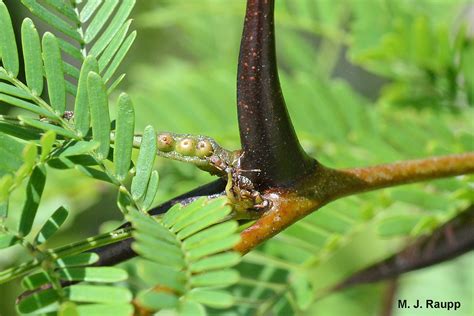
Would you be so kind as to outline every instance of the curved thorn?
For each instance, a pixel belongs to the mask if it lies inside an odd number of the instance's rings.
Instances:
[[[307,156],[300,145],[287,110],[281,89],[278,74],[275,49],[274,22],[274,0],[248,0],[239,58],[237,84],[237,102],[240,133],[242,147],[245,153],[241,160],[242,169],[260,169],[261,173],[247,174],[259,189],[264,189],[270,187],[285,187],[314,169],[316,162]]]

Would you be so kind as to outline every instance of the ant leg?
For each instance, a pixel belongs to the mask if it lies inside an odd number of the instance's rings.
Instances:
[[[237,200],[236,199],[232,191],[233,187],[233,183],[232,174],[233,173],[229,172],[227,174],[227,183],[225,189],[226,194],[229,200],[233,203]]]
[[[257,209],[264,209],[270,207],[270,202],[267,200],[263,200],[261,203],[257,204],[254,205],[254,208]]]
[[[269,207],[270,205],[270,201],[263,199],[259,191],[254,191],[253,190],[252,195],[254,202],[254,208],[257,209],[264,209]]]

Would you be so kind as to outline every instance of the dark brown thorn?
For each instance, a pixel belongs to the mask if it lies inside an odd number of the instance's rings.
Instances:
[[[300,145],[287,110],[281,89],[278,74],[275,49],[274,20],[274,0],[248,0],[240,50],[237,83],[237,105],[241,142],[245,155],[241,160],[243,169],[260,169],[261,173],[251,175],[251,181],[261,190],[270,187],[284,187],[312,171],[317,163],[308,157]]]

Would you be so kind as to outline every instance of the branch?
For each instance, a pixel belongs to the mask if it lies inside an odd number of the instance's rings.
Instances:
[[[466,174],[474,173],[474,153],[467,153],[463,154],[452,155],[402,162],[371,167],[342,170],[335,170],[319,165],[315,172],[295,185],[291,190],[279,189],[268,189],[263,196],[272,202],[272,208],[267,212],[250,227],[241,233],[242,241],[234,248],[242,253],[246,253],[264,241],[277,234],[290,225],[330,202],[342,197],[359,193],[403,184]]]
[[[371,167],[351,169],[344,171],[347,175],[355,177],[363,182],[362,187],[356,188],[348,188],[348,193],[353,194],[359,192],[371,190],[398,185],[428,180],[472,173],[474,170],[474,152],[468,153],[436,157],[426,159],[407,161],[398,163],[382,165]]]
[[[296,179],[298,179],[311,172],[316,164],[314,160],[307,156],[300,145],[287,110],[281,89],[278,74],[275,49],[274,22],[274,0],[248,0],[239,56],[237,84],[237,99],[238,115],[241,143],[245,154],[242,158],[242,170],[260,169],[261,173],[248,173],[248,176],[259,189],[288,186]]]
[[[202,196],[212,196],[221,194],[224,190],[226,183],[221,179],[219,179],[194,189],[167,201],[149,211],[149,214],[154,215],[162,214],[169,210],[174,204],[180,203],[185,205]],[[92,251],[99,255],[99,261],[93,265],[100,266],[111,266],[127,260],[138,255],[131,249],[131,244],[133,241],[133,237],[116,243],[97,248]],[[131,226],[131,222],[126,222],[117,229]]]
[[[354,274],[333,288],[332,291],[338,290],[359,284],[370,283],[376,282],[398,276],[404,273],[428,267],[457,257],[474,249],[474,232],[472,228],[474,227],[474,205],[471,205],[468,209],[461,213],[457,216],[434,231],[430,236],[425,236],[421,237],[401,251],[391,257]]]

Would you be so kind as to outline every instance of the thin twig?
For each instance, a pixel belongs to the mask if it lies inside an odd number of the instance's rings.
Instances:
[[[428,236],[422,236],[398,253],[388,258],[354,274],[335,286],[332,291],[338,290],[359,284],[372,283],[396,277],[404,273],[427,267],[456,257],[474,249],[474,204],[457,216],[440,227]]]

